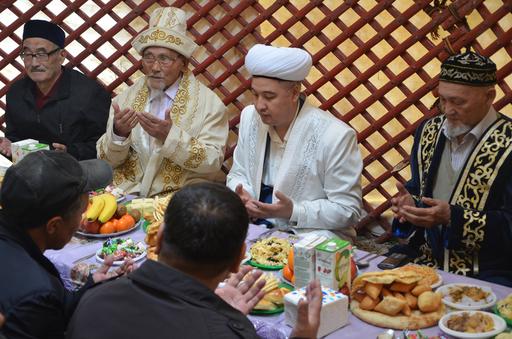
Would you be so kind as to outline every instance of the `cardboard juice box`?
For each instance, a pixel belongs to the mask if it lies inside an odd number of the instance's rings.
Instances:
[[[315,279],[315,247],[325,241],[328,237],[314,234],[309,234],[294,244],[294,265],[295,287],[300,288],[307,285],[311,281]]]
[[[30,139],[27,139],[11,143],[11,148],[12,160],[13,164],[17,163],[19,161],[23,158],[24,154],[23,155],[22,147],[27,146],[31,144],[37,144],[39,140]]]
[[[339,290],[345,293],[349,293],[351,285],[351,246],[349,242],[338,238],[332,238],[315,247],[316,261],[316,278],[320,280],[321,285],[337,291]]]

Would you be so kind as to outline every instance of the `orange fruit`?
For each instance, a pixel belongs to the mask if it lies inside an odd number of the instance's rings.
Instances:
[[[288,265],[292,272],[294,272],[294,252],[293,247],[291,247],[288,254]]]
[[[116,227],[116,229],[118,232],[130,229],[131,228],[135,225],[135,219],[129,214],[124,214],[118,221]]]
[[[114,223],[111,221],[109,221],[105,223],[100,227],[99,232],[101,234],[106,234],[115,233],[116,231]]]
[[[283,267],[283,276],[286,280],[291,281],[295,280],[294,279],[294,275],[293,273],[288,265],[287,265]]]

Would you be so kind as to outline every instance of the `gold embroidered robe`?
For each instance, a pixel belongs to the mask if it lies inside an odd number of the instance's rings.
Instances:
[[[164,143],[154,139],[153,149],[148,142],[148,135],[138,123],[124,142],[116,143],[113,139],[113,110],[111,106],[106,133],[98,140],[97,149],[99,157],[110,163],[114,169],[114,184],[129,193],[138,193],[142,196],[153,196],[158,194],[176,191],[188,183],[204,180],[213,180],[219,173],[224,157],[224,152],[229,130],[225,106],[216,94],[201,83],[188,71],[183,74],[170,114],[173,124]],[[144,111],[149,98],[150,91],[146,84],[146,78],[142,77],[113,100],[122,109],[131,108],[137,111]]]

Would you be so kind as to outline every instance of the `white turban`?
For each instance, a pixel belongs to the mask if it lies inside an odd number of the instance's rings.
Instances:
[[[252,76],[261,76],[274,78],[291,81],[303,81],[308,74],[312,65],[312,59],[309,53],[304,50],[298,48],[278,47],[268,46],[260,44],[255,44],[248,52],[245,59],[245,66]]]

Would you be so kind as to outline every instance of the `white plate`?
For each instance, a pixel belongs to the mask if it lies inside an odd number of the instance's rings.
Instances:
[[[450,284],[439,287],[436,291],[442,295],[442,299],[443,303],[449,307],[460,310],[481,310],[491,308],[495,304],[497,300],[496,296],[490,287],[471,284],[456,283]],[[476,287],[480,288],[484,291],[490,293],[486,299],[476,302],[472,299],[466,296],[463,297],[461,301],[457,302],[452,301],[451,297],[449,296],[449,292],[450,288],[459,287],[462,286]]]
[[[147,252],[146,249],[143,253],[133,259],[134,263],[135,262],[139,261],[146,257]],[[102,264],[103,264],[104,260],[99,256],[101,254],[102,248],[100,248],[96,253],[96,260]],[[124,260],[113,261],[113,265],[117,265],[115,266],[122,265],[124,262]]]
[[[244,257],[241,263],[242,264],[244,264],[251,259],[251,255],[250,252],[246,252]]]
[[[506,329],[506,324],[504,320],[500,317],[494,314],[486,312],[478,311],[455,311],[457,312],[452,312],[445,315],[440,319],[438,325],[441,330],[447,334],[454,337],[459,338],[468,338],[472,339],[481,338],[489,338],[494,336],[502,332]],[[471,314],[476,313],[484,313],[492,318],[494,322],[494,330],[488,332],[478,333],[470,333],[455,331],[448,328],[447,325],[448,320],[453,316],[461,314],[461,313],[466,312]]]
[[[437,273],[438,279],[439,280],[435,283],[431,285],[432,289],[434,289],[442,285],[443,281],[442,276]]]
[[[94,238],[112,238],[120,236],[130,232],[136,229],[143,224],[145,220],[142,217],[132,228],[119,232],[111,233],[107,234],[93,233],[89,233],[78,230],[76,234],[87,237]]]

